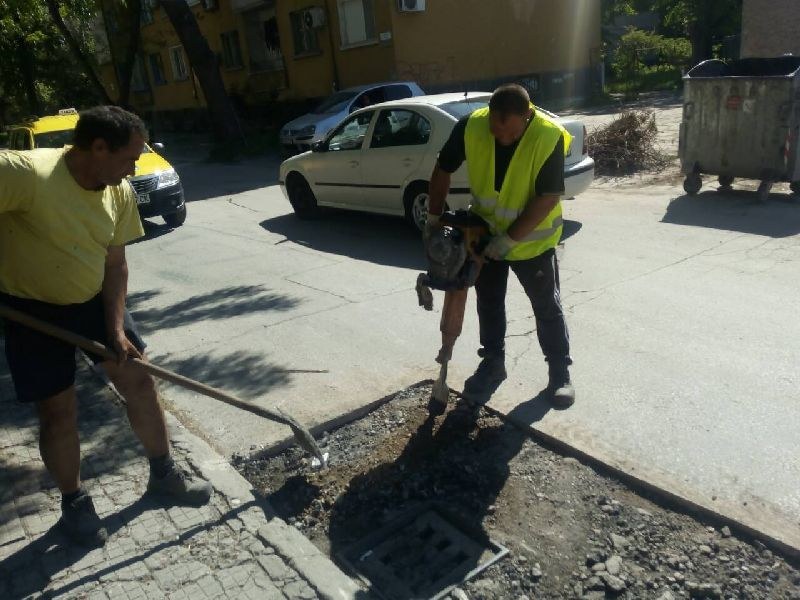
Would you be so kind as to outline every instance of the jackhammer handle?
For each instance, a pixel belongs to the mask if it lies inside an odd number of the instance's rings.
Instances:
[[[284,413],[257,406],[218,389],[137,358],[127,358],[144,370],[159,378],[255,414],[262,417],[291,427],[296,436],[302,435],[306,444],[314,437],[294,419]],[[117,355],[104,345],[1,304],[0,305],[0,315],[33,329],[51,336],[112,361],[117,361]],[[321,451],[311,449],[312,453],[322,455]]]

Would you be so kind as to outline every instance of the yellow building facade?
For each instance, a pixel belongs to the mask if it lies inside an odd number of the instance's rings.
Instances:
[[[539,97],[563,100],[588,96],[600,78],[600,2],[591,0],[189,0],[200,29],[219,60],[224,83],[236,102],[252,107],[276,100],[300,100],[326,96],[334,90],[362,84],[394,80],[413,80],[429,91],[462,90],[489,90],[498,83],[517,80]],[[137,109],[149,112],[185,111],[204,107],[202,95],[188,59],[166,14],[154,1],[146,0],[141,29],[141,49],[134,75],[132,103]],[[110,90],[118,89],[114,66],[104,65],[102,71]],[[112,62],[118,61],[113,52],[114,26],[106,10],[106,28],[112,43]]]

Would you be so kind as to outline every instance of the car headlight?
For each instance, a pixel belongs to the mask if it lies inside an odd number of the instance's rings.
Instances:
[[[299,131],[299,135],[312,135],[314,134],[316,130],[316,126],[314,125],[310,125],[303,128]]]
[[[180,179],[178,175],[174,169],[170,168],[159,173],[157,187],[159,189],[177,184],[179,183]]]

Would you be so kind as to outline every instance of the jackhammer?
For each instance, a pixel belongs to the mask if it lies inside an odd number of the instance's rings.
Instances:
[[[442,342],[436,361],[441,365],[439,375],[433,385],[429,409],[431,413],[440,414],[444,412],[449,396],[449,388],[446,382],[448,364],[451,358],[454,345],[462,330],[468,289],[474,285],[485,260],[481,254],[487,243],[489,231],[485,222],[478,216],[465,210],[445,212],[439,221],[442,227],[424,240],[429,270],[418,275],[416,289],[419,305],[429,311],[433,310],[433,296],[432,289],[443,290],[445,295],[440,323]]]

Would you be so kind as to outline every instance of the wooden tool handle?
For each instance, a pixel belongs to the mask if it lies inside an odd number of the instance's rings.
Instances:
[[[140,359],[130,357],[129,360],[151,374],[162,379],[212,398],[216,399],[271,420],[294,427],[298,425],[294,419],[285,414],[258,406],[240,399],[223,391]],[[4,317],[51,336],[109,360],[116,361],[117,357],[116,353],[100,343],[46,322],[4,305],[0,304],[0,316]]]

